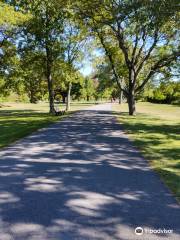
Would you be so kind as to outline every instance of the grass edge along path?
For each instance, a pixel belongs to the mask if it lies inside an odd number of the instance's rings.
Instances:
[[[142,113],[141,104],[139,107],[141,112],[134,116],[129,116],[127,112],[124,112],[124,108],[122,106],[123,112],[120,111],[121,107],[120,106],[116,106],[113,108],[114,112],[123,128],[124,131],[129,137],[133,142],[135,146],[141,153],[143,157],[149,161],[150,165],[160,176],[160,177],[174,195],[180,204],[180,158],[179,160],[180,152],[180,138],[178,134],[178,130],[180,126],[180,123],[177,119],[177,115],[173,121],[171,115],[169,120],[167,116],[167,118],[161,118],[152,114],[153,113],[148,114],[148,105],[145,113]],[[158,105],[154,105],[155,109],[159,107]],[[169,114],[173,114],[170,110]],[[152,105],[149,106],[152,107]]]
[[[67,112],[62,116],[56,116],[48,114],[49,106],[48,102],[44,102],[36,104],[24,103],[7,102],[3,102],[0,109],[0,149],[14,143],[18,140],[27,136],[42,128],[47,127],[51,124],[61,120],[68,115],[81,110],[85,109],[90,106],[96,104],[91,102],[90,103],[82,102],[73,102],[71,105],[71,111]],[[64,110],[66,105],[60,104],[60,110]]]
[[[69,112],[71,113],[66,113],[65,115],[59,116],[53,116],[47,113],[38,113],[28,114],[16,116],[12,116],[7,120],[2,120],[1,115],[0,118],[0,128],[2,123],[3,125],[3,129],[1,129],[0,140],[0,149],[6,147],[11,144],[12,144],[21,139],[37,131],[38,130],[48,126],[59,121],[60,121],[69,115],[73,113],[74,112]],[[6,123],[3,122],[7,121],[6,122]]]

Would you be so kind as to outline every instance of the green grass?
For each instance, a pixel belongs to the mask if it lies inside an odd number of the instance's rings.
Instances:
[[[146,159],[150,161],[151,166],[160,174],[161,178],[167,185],[175,195],[178,201],[180,202],[180,133],[180,107],[168,105],[155,104],[147,103],[137,103],[137,116],[129,116],[127,112],[128,111],[127,104],[123,104],[122,106],[116,105],[114,106],[114,110],[119,112],[115,114],[117,114],[120,122],[123,124],[125,130],[131,139],[133,139],[135,146],[139,149]]]
[[[47,103],[34,104],[22,103],[2,103],[0,109],[0,148],[4,147],[17,140],[24,137],[37,130],[38,129],[48,126],[48,125],[57,121],[67,115],[55,117],[49,114],[48,113],[49,108]],[[73,104],[72,105],[71,112],[85,108],[86,107],[90,105],[87,103],[75,103]],[[65,107],[63,104],[60,108],[60,109],[64,109]]]

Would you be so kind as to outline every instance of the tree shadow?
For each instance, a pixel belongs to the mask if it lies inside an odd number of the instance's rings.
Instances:
[[[54,116],[49,115],[51,114],[38,112],[32,110],[32,111],[27,110],[27,111],[20,110],[16,111],[6,111],[2,110],[4,111],[0,111],[0,147],[5,146],[10,143],[17,140],[18,139],[23,137],[42,127],[46,126],[51,123],[57,120],[60,117]]]
[[[140,133],[144,137],[140,137],[137,139],[135,139],[136,144],[141,147],[141,146],[147,149],[149,148],[149,149],[153,146],[157,145],[157,146],[165,142],[165,141],[178,140],[180,139],[179,134],[180,134],[179,129],[179,123],[174,123],[174,124],[170,122],[169,125],[165,120],[165,124],[162,119],[161,122],[159,118],[154,118],[156,117],[150,118],[145,114],[137,114],[141,116],[140,117],[139,119],[135,117],[129,117],[129,122],[127,121],[123,122],[122,128],[123,127],[124,128],[126,132],[133,135],[133,134],[137,136]],[[157,153],[160,153],[164,158],[166,157],[171,158],[175,160],[177,160],[180,154],[180,149],[177,147],[173,147],[173,146],[169,149],[157,149]],[[127,113],[118,113],[119,117],[121,115],[123,121],[127,115]],[[130,121],[131,119],[136,121]],[[114,114],[116,114],[117,115],[115,111]]]
[[[11,117],[11,116],[14,117],[25,117],[40,116],[46,115],[49,113],[44,112],[44,113],[37,110],[27,109],[25,110],[0,110],[0,117],[8,116]]]
[[[48,129],[44,129],[24,139],[15,145],[7,148],[0,152],[0,238],[5,239],[11,236],[13,240],[36,239],[46,240],[57,239],[67,240],[81,239],[86,240],[90,239],[97,240],[104,239],[118,240],[135,239],[134,229],[139,226],[149,229],[165,228],[175,230],[172,235],[167,234],[161,235],[157,234],[145,235],[141,239],[171,239],[178,239],[180,226],[179,220],[180,216],[180,208],[170,193],[134,147],[123,133],[121,127],[115,120],[109,112],[97,111],[81,111],[58,123],[51,125]]]

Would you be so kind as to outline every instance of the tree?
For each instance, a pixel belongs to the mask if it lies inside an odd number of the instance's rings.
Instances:
[[[11,90],[18,91],[19,81],[17,77],[17,76],[19,73],[20,67],[20,63],[19,59],[16,54],[17,50],[15,45],[9,41],[8,40],[4,40],[4,42],[1,48],[0,58],[1,56],[0,63],[1,61],[0,68],[0,73],[1,83],[0,94],[3,95],[8,95],[8,92]]]
[[[33,0],[31,1],[26,1],[20,2],[20,6],[23,5],[23,8],[30,12],[32,17],[28,22],[28,24],[22,29],[21,38],[20,44],[22,48],[26,46],[34,50],[38,50],[45,54],[45,73],[47,81],[48,87],[49,99],[50,109],[50,113],[55,113],[54,102],[54,94],[52,74],[53,65],[57,59],[59,59],[63,53],[62,37],[64,30],[64,22],[67,15],[67,1],[60,1],[62,0],[57,1],[53,0],[51,1],[47,0],[43,1],[39,0]],[[15,1],[15,5],[18,6],[19,1]]]
[[[114,99],[119,97],[119,101],[120,105],[122,103],[123,93],[122,88],[127,82],[128,77],[128,73],[123,57],[122,53],[118,51],[118,47],[112,38],[107,41],[98,33],[99,40],[98,42],[104,46],[105,53],[105,57],[104,55],[100,57],[101,61],[100,60],[101,63],[96,65],[97,70],[97,74],[96,74],[99,81],[99,85],[98,89],[100,90],[103,87],[107,94],[107,88],[109,89],[109,93],[111,93],[111,97]]]
[[[93,78],[89,76],[90,77],[85,77],[84,82],[82,86],[81,93],[82,98],[87,99],[85,100],[89,101],[93,98],[95,97],[97,85],[95,79],[93,79]]]
[[[136,0],[120,1],[109,0],[105,1],[97,0],[90,1],[82,0],[74,2],[74,11],[76,11],[78,18],[83,21],[89,29],[91,33],[99,38],[111,63],[112,69],[116,77],[119,88],[124,92],[128,100],[129,110],[129,114],[131,115],[135,114],[135,96],[141,92],[149,80],[158,72],[163,68],[173,63],[180,55],[178,38],[179,34],[178,30],[178,22],[177,20],[179,15],[178,10],[179,5],[177,0],[167,1],[169,0],[152,1],[149,4],[149,1]],[[122,80],[114,66],[112,55],[106,44],[111,42],[112,38],[118,46],[118,51],[122,52],[128,73],[128,78],[124,87],[121,85]]]
[[[21,9],[19,11],[15,11],[14,7],[9,5],[10,4],[4,3],[7,1],[1,1],[0,4],[0,47],[2,47],[7,40],[10,39],[15,29],[23,24],[30,19],[30,15],[28,14],[24,14],[20,11]]]
[[[105,61],[104,63],[100,64],[97,66],[96,75],[95,75],[98,80],[97,94],[99,98],[104,99],[102,98],[109,99],[113,99],[120,98],[120,104],[122,100],[121,97],[122,97],[117,86],[116,82],[114,81],[114,77],[111,66],[110,67],[109,61]]]
[[[31,103],[37,103],[38,100],[42,100],[44,96],[47,92],[46,81],[45,77],[44,64],[45,57],[43,53],[36,51],[24,51],[21,57],[20,65],[21,69],[20,76],[18,77],[22,79],[22,83],[24,86],[24,90],[27,94],[29,98]]]
[[[170,80],[166,81],[161,81],[160,85],[155,87],[151,95],[152,96],[147,97],[147,100],[151,102],[157,103],[172,104],[179,104],[180,102],[180,83],[179,81],[175,81]]]
[[[17,78],[15,77],[18,71],[19,64],[19,60],[17,56],[17,50],[15,44],[15,42],[13,38],[19,27],[20,27],[31,18],[29,14],[25,14],[21,12],[20,8],[19,11],[15,11],[14,7],[13,7],[6,3],[6,1],[0,1],[0,77],[1,81],[0,86],[0,94],[3,95],[7,95],[8,93],[12,88],[17,90],[18,82]]]
[[[78,82],[78,77],[79,77],[77,72],[78,70],[79,61],[81,61],[83,56],[83,52],[86,41],[86,32],[83,28],[83,27],[78,26],[73,18],[73,14],[70,20],[66,22],[65,27],[63,38],[65,50],[65,54],[64,52],[66,67],[63,69],[67,69],[66,70],[67,79],[66,77],[67,87],[67,96],[66,107],[66,111],[70,110],[70,106],[71,94],[72,84]]]
[[[56,61],[53,68],[53,72],[54,86],[56,97],[60,94],[61,95],[63,99],[63,103],[67,102],[66,103],[66,109],[67,111],[70,110],[70,99],[71,87],[75,84],[81,81],[81,79],[79,75],[79,73],[75,67],[74,69],[74,66],[68,62],[67,62],[63,60],[59,61]]]

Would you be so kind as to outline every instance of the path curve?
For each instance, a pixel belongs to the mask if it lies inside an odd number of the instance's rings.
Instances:
[[[141,239],[146,240],[180,239],[180,208],[173,197],[157,176],[151,169],[124,134],[112,113],[110,104],[93,106],[85,111],[81,111],[47,128],[43,129],[7,148],[0,152],[0,240],[121,240]],[[168,229],[173,230],[173,234],[155,234],[145,233],[140,236],[135,235],[134,230],[139,225],[147,231],[154,229]]]

